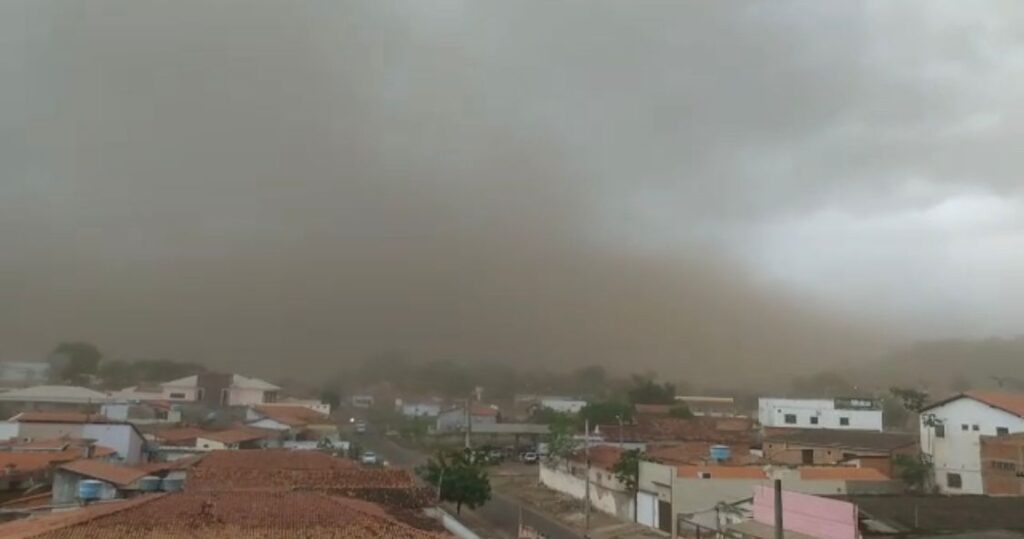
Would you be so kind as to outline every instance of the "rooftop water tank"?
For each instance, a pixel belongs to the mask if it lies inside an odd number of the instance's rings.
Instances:
[[[729,460],[731,453],[730,447],[726,445],[714,445],[710,447],[710,456],[713,461],[719,462],[723,462]]]
[[[183,489],[184,479],[182,478],[165,478],[161,481],[160,488],[164,491],[172,492],[179,491]]]
[[[160,490],[161,486],[161,478],[154,476],[143,476],[139,481],[139,490],[149,492]]]
[[[78,482],[78,498],[84,501],[91,501],[100,499],[101,497],[103,486],[103,482],[97,480],[88,479]]]

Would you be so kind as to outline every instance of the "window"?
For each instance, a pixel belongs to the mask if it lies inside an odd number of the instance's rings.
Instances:
[[[1014,462],[1002,461],[992,461],[991,464],[992,468],[1000,470],[1011,471],[1011,472],[1016,471],[1016,465]]]
[[[975,431],[979,431],[979,426],[978,424],[974,424],[973,426],[972,424],[972,430]]]
[[[810,417],[810,422],[812,425],[816,425],[819,423],[819,419],[817,416],[814,416]]]
[[[954,473],[947,473],[947,487],[952,488],[958,489],[962,488],[962,479],[960,474]]]
[[[1009,433],[1008,427],[997,427],[996,430],[996,434],[999,436],[1008,435]]]
[[[813,449],[802,449],[801,452],[801,460],[802,464],[814,464],[814,453]]]
[[[709,472],[698,472],[698,477],[701,479],[711,479],[711,473]]]
[[[186,394],[182,392],[173,392],[169,394],[169,398],[174,399],[184,399],[186,398]]]
[[[962,431],[968,431],[969,429],[969,425],[967,424],[962,424],[961,427]]]
[[[199,401],[203,401],[204,399],[204,388],[198,388],[197,391],[197,400]]]
[[[794,414],[786,414],[784,417],[784,422],[787,424],[796,424],[797,420],[797,416]]]
[[[849,426],[850,422],[849,421],[849,417],[841,417],[840,416],[839,421],[840,426]]]
[[[935,430],[935,437],[938,438],[945,438],[945,426],[942,424],[938,424],[934,426]]]

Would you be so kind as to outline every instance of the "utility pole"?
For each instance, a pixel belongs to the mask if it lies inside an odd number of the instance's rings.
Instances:
[[[464,443],[467,450],[471,450],[471,431],[472,415],[470,409],[471,401],[468,397],[465,401],[465,419],[466,423],[465,434],[465,438]]]
[[[590,529],[591,511],[590,504],[590,469],[589,446],[589,419],[585,419],[585,436],[584,440],[585,472],[585,530],[584,537],[589,539]]]
[[[781,479],[774,479],[774,517],[775,539],[784,539],[783,508],[782,483]]]
[[[618,433],[618,442],[620,450],[624,449],[623,440],[623,427],[624,423],[621,415],[617,415],[616,418],[617,419],[619,428]]]

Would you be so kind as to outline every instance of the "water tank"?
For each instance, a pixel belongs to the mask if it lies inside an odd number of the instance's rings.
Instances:
[[[139,490],[146,492],[150,492],[160,490],[161,486],[161,478],[154,476],[143,476],[139,481]]]
[[[716,461],[721,462],[729,460],[731,452],[730,447],[726,445],[714,445],[710,447],[710,456],[712,460]]]
[[[86,479],[88,480],[83,480],[78,483],[78,498],[84,501],[91,501],[100,499],[102,494],[103,482],[96,480]]]
[[[182,490],[184,482],[184,478],[164,478],[160,484],[160,488],[164,491],[173,492]]]

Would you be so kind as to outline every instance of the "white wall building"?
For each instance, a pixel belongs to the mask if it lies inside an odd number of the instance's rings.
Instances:
[[[131,466],[145,461],[145,439],[136,426],[126,422],[93,421],[85,414],[34,412],[26,412],[13,417],[0,428],[4,434],[14,433],[14,437],[23,440],[46,440],[64,437],[95,440],[96,445],[108,447],[116,451],[117,459]]]
[[[230,385],[221,388],[220,404],[228,406],[241,406],[262,404],[276,402],[280,387],[257,378],[235,374],[231,376]],[[192,402],[204,400],[204,389],[199,382],[199,375],[193,375],[161,384],[164,399],[174,401],[185,401]]]
[[[920,439],[921,451],[932,458],[935,475],[935,483],[943,494],[984,494],[982,474],[979,436],[983,435],[994,436],[1024,431],[1024,394],[1018,394],[989,391],[970,391],[935,403],[922,410],[921,416]]]
[[[548,408],[556,412],[563,413],[578,413],[587,405],[587,401],[560,397],[545,397],[540,400],[539,406],[543,408]]]
[[[402,414],[407,417],[420,417],[435,418],[441,413],[441,405],[437,403],[418,402],[400,403],[400,410]]]
[[[759,402],[758,418],[763,427],[867,430],[883,431],[883,417],[880,403],[872,399],[848,398],[824,399],[807,399],[761,398]]]

